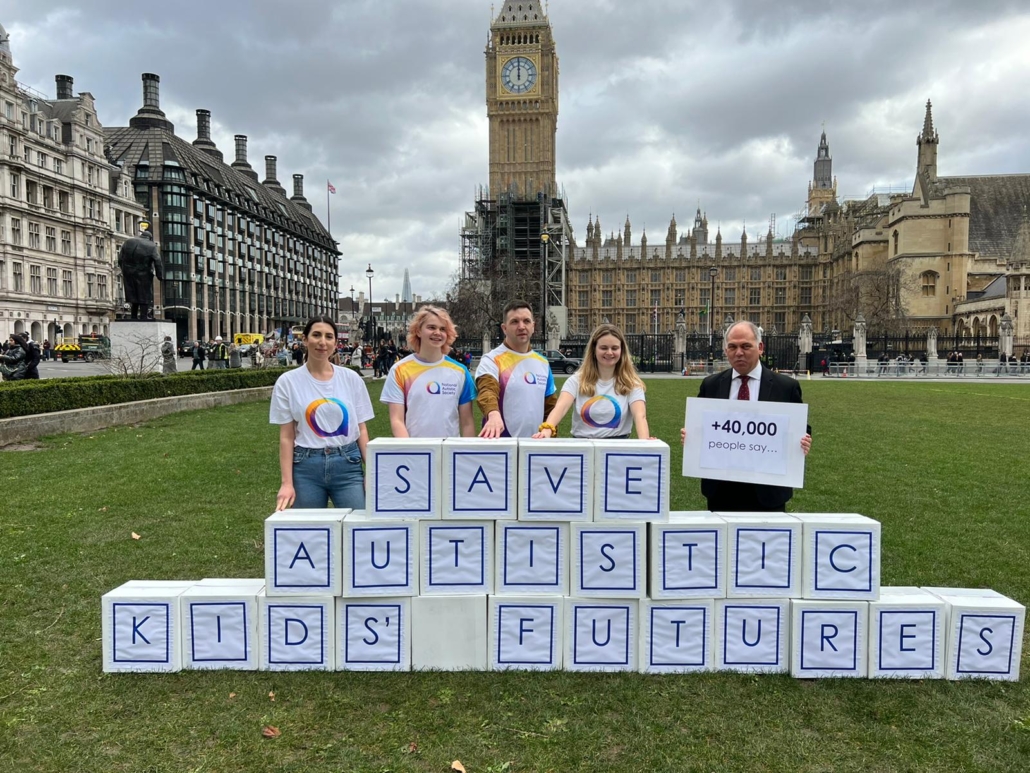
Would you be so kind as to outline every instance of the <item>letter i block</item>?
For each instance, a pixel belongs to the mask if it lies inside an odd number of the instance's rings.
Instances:
[[[519,440],[518,499],[518,519],[525,520],[584,522],[593,520],[594,449],[591,442],[571,439]]]
[[[856,601],[831,601],[800,599],[791,599],[792,629],[792,645],[791,674],[796,678],[844,677],[862,678],[867,675],[867,644],[868,602]]]
[[[317,670],[330,671],[335,669],[335,598],[327,596],[302,596],[280,597],[259,596],[260,670],[283,671]]]
[[[461,595],[493,593],[494,521],[463,521],[459,523],[427,522],[420,523],[421,558],[420,591],[422,595]]]
[[[496,594],[569,596],[569,523],[523,522],[498,522],[496,526],[495,589]]]
[[[183,667],[188,669],[209,670],[218,669],[257,670],[259,661],[258,622],[259,617],[258,598],[263,595],[264,579],[217,582],[202,581],[185,592],[180,598],[183,634]]]
[[[367,465],[366,510],[372,517],[393,518],[441,519],[441,464],[443,444],[442,439],[377,438],[367,444]]]
[[[461,596],[417,596],[412,599],[412,670],[434,669],[454,671],[482,671],[487,669],[488,655],[487,597],[483,595]]]
[[[722,518],[707,512],[683,512],[671,512],[669,523],[650,523],[650,597],[655,600],[697,598],[724,598],[726,594],[727,556],[726,523]]]
[[[945,658],[947,606],[941,598],[919,587],[881,587],[879,600],[869,603],[868,677],[876,678],[944,679],[945,674]]]
[[[445,440],[443,444],[443,484],[444,496],[442,518],[447,519],[514,520],[517,516],[517,485],[518,441],[513,438],[484,439],[480,438],[454,438]]]
[[[265,519],[265,591],[268,596],[298,595],[339,595],[341,591],[341,569],[342,523],[349,510],[302,510],[279,511]]]
[[[666,443],[656,440],[594,440],[595,455],[594,460],[596,486],[594,490],[594,521],[629,521],[640,522],[667,521],[669,516],[669,472],[670,450]]]
[[[634,599],[618,600],[584,599],[570,598],[566,600],[565,625],[565,646],[564,669],[574,671],[636,671],[638,667],[638,625],[639,601]]]
[[[390,520],[371,517],[364,513],[351,513],[343,523],[343,597],[393,596],[413,596],[419,592],[419,520]]]
[[[571,557],[571,594],[578,597],[643,599],[646,595],[646,543],[647,523],[610,523],[571,524],[570,539],[572,544]]]
[[[336,670],[377,671],[409,671],[411,667],[411,599],[407,597],[359,598],[336,598],[337,643]]]
[[[1025,617],[1025,606],[992,590],[941,588],[924,588],[943,599],[947,605],[947,627],[946,678],[950,680],[976,678],[1018,682]]]
[[[750,673],[785,673],[789,671],[790,663],[789,643],[790,637],[790,599],[718,599],[716,603],[715,634],[716,640],[716,670],[740,671]]]
[[[103,671],[108,672],[175,672],[181,670],[180,597],[188,589],[188,584],[176,581],[128,582],[102,596],[102,627]]]
[[[803,531],[802,568],[803,597],[814,599],[847,599],[873,601],[878,598],[880,581],[880,523],[864,516],[855,514],[799,514],[794,516],[801,521]]]
[[[727,598],[767,597],[780,598],[801,597],[802,523],[791,515],[775,513],[718,513],[727,522],[727,542],[729,557],[727,584]]]
[[[491,596],[489,602],[490,636],[489,644],[490,670],[558,670],[562,667],[565,599],[554,597],[513,597]]]
[[[679,673],[715,670],[714,636],[715,599],[703,599],[676,601],[653,601],[648,599],[641,602],[640,671],[647,673]]]

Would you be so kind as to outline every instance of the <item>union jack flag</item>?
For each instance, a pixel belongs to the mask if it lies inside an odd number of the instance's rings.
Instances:
[[[335,187],[327,180],[327,186],[329,193],[334,194],[337,192]]]

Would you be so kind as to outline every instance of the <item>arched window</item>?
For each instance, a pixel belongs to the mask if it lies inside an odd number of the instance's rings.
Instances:
[[[922,295],[925,297],[936,297],[936,290],[938,274],[932,271],[926,271],[921,274],[921,283]]]
[[[893,255],[897,255],[899,246],[899,233],[896,229],[892,234],[893,238]]]

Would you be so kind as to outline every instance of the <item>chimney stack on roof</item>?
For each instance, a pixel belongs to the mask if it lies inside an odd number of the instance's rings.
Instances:
[[[259,177],[250,165],[247,159],[247,147],[248,139],[246,135],[237,134],[234,138],[235,142],[235,158],[230,167],[258,182]]]
[[[312,208],[310,204],[305,198],[303,190],[304,174],[293,174],[293,186],[294,192],[291,201],[300,206],[305,208],[311,212]]]
[[[158,75],[151,73],[142,74],[144,104],[130,122],[131,127],[141,129],[148,129],[153,128],[174,131],[174,126],[160,109],[159,86],[160,79]]]
[[[59,100],[74,98],[73,89],[73,78],[68,75],[58,74],[56,77],[56,86],[57,94],[56,98]]]
[[[193,144],[197,148],[215,157],[220,161],[223,161],[223,156],[211,139],[210,126],[210,111],[205,109],[199,109],[196,111],[197,119],[197,137]]]
[[[277,179],[277,157],[273,155],[265,155],[266,171],[266,178],[263,182],[263,185],[285,197],[286,192]]]

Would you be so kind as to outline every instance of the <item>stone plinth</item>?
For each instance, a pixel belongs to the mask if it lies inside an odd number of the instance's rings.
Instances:
[[[170,336],[175,344],[176,328],[175,323],[162,320],[149,321],[137,320],[114,321],[110,328],[112,370],[117,373],[134,374],[161,372],[162,359],[160,349],[166,335]]]

